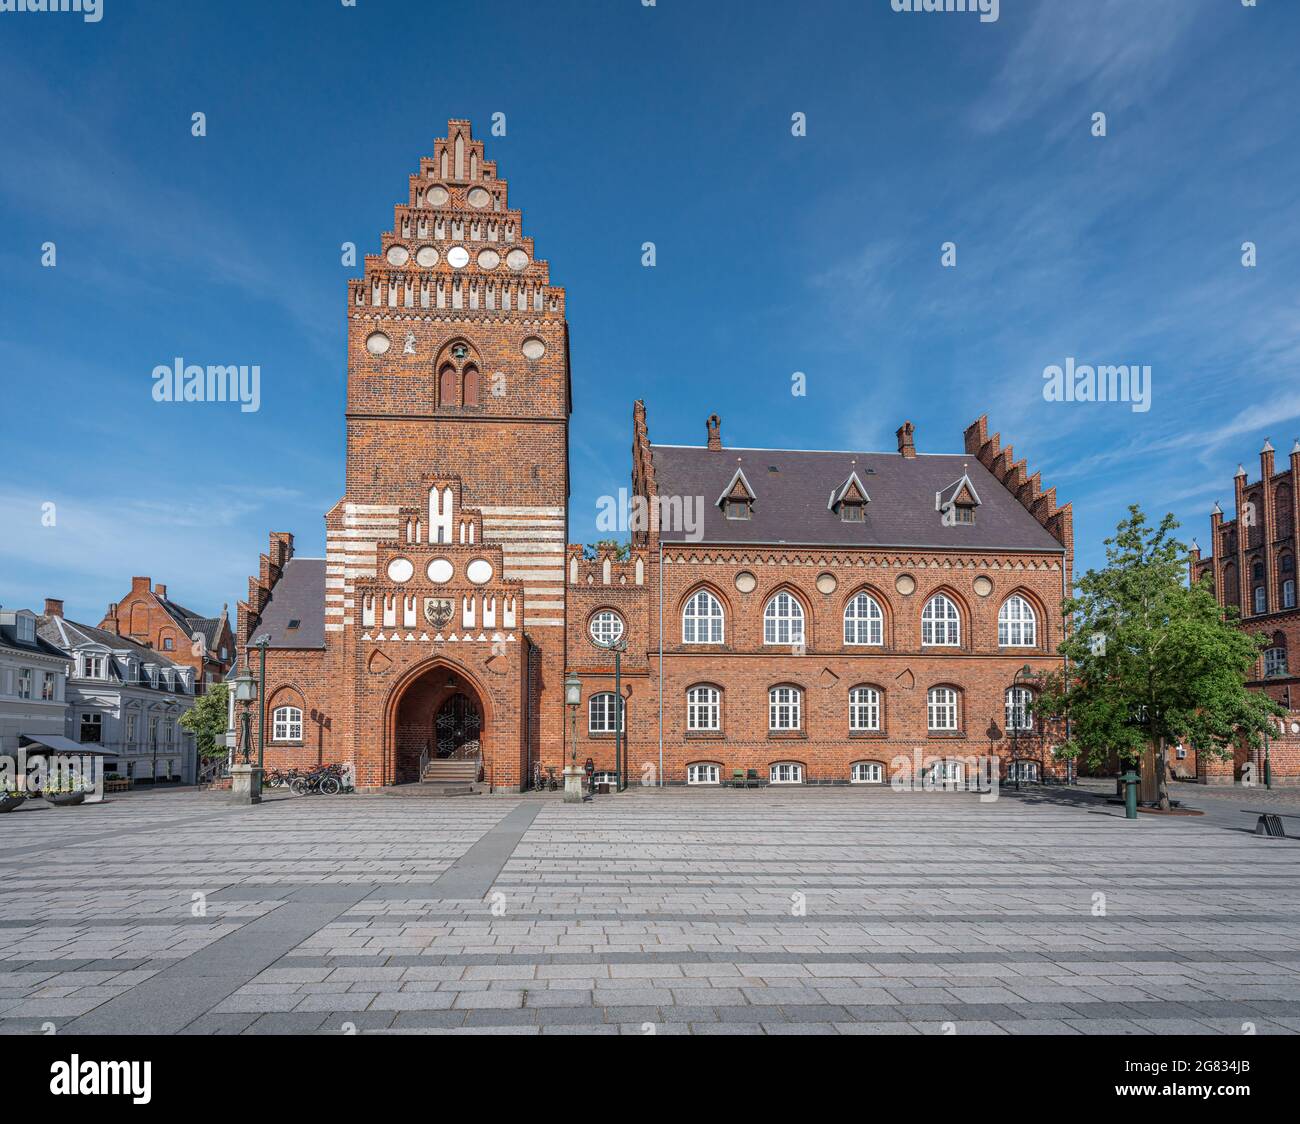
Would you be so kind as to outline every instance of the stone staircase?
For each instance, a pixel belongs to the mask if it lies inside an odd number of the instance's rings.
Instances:
[[[480,762],[475,759],[433,759],[425,762],[419,786],[430,794],[445,795],[474,794],[483,790],[479,782]]]

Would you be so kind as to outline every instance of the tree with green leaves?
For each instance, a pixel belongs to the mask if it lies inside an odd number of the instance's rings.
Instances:
[[[585,560],[590,561],[595,560],[599,557],[601,552],[606,550],[614,552],[614,561],[625,561],[630,557],[631,549],[630,543],[624,542],[614,539],[603,539],[591,544],[584,545],[583,556]]]
[[[228,686],[224,683],[209,686],[207,692],[197,698],[195,705],[179,719],[179,725],[195,736],[196,744],[200,758],[225,757],[227,752],[225,745],[217,745],[217,738],[226,732],[228,719]]]
[[[1071,631],[1058,649],[1068,660],[1068,673],[1047,677],[1035,708],[1046,715],[1069,720],[1070,734],[1061,756],[1083,756],[1096,766],[1114,751],[1123,763],[1137,762],[1148,749],[1154,753],[1159,808],[1169,810],[1166,753],[1169,743],[1183,742],[1214,759],[1231,759],[1235,742],[1257,748],[1272,716],[1286,712],[1263,693],[1245,686],[1267,638],[1249,635],[1237,626],[1238,611],[1218,605],[1210,584],[1187,583],[1187,548],[1173,534],[1179,525],[1170,514],[1154,527],[1135,504],[1107,543],[1107,565],[1101,570],[1089,570],[1076,584],[1077,593],[1062,606]]]

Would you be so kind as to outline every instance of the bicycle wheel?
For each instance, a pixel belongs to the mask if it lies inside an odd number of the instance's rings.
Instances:
[[[331,776],[325,776],[320,783],[320,790],[323,794],[330,795],[338,794],[341,790],[341,784],[337,777]]]
[[[294,779],[290,786],[292,792],[296,795],[305,795],[309,790],[308,782],[302,776]]]

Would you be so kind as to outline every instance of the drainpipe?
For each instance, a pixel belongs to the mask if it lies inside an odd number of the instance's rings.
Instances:
[[[659,701],[658,713],[659,729],[659,761],[658,786],[663,787],[664,718],[664,628],[663,605],[663,546],[660,540],[659,547]]]

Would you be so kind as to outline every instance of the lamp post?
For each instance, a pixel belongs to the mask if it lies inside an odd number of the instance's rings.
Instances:
[[[1015,773],[1015,787],[1018,792],[1021,787],[1021,774],[1019,766],[1018,743],[1018,735],[1022,720],[1020,711],[1018,690],[1019,681],[1022,675],[1028,678],[1033,676],[1033,669],[1026,664],[1016,672],[1013,678],[1011,715],[1013,747],[1012,760],[1012,767]]]
[[[570,712],[570,761],[564,770],[564,801],[570,803],[582,803],[582,772],[577,763],[577,712],[582,700],[582,682],[577,674],[572,672],[564,679],[564,693],[565,703]]]
[[[259,763],[255,766],[250,763],[252,738],[251,733],[251,706],[261,698],[261,685],[248,669],[246,656],[244,671],[233,681],[236,703],[241,704],[242,746],[242,763],[231,766],[231,800],[240,804],[255,804],[261,802],[262,754],[259,746]],[[266,647],[262,645],[263,661]]]
[[[258,685],[259,715],[258,744],[258,769],[262,770],[264,766],[265,728],[265,689],[266,655],[269,644],[269,634],[262,633],[253,642],[253,646],[260,651],[260,663]]]

